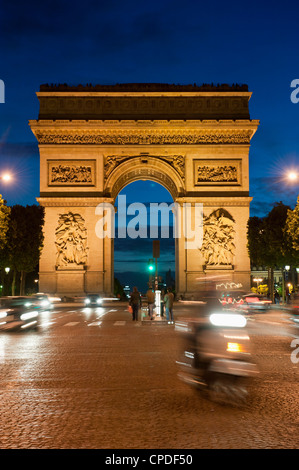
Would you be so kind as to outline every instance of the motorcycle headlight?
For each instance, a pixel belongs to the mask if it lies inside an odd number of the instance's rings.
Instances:
[[[236,353],[244,352],[244,348],[243,347],[240,343],[232,342],[228,342],[227,345],[227,351],[230,352],[238,352]]]
[[[212,325],[222,327],[232,327],[241,328],[246,326],[247,322],[246,318],[242,315],[238,314],[218,313],[212,313],[209,318]]]

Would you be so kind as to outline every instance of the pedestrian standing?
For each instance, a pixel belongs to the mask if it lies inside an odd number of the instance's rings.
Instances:
[[[138,321],[138,312],[141,305],[141,296],[139,292],[138,291],[137,287],[134,287],[133,290],[132,295],[131,293],[129,304],[132,308],[133,312],[132,313],[132,320],[134,321]]]
[[[173,324],[174,323],[173,314],[173,310],[174,296],[170,289],[167,289],[167,293],[164,297],[164,301],[166,313],[166,318],[169,324]]]
[[[155,294],[153,290],[154,289],[148,289],[146,296],[147,296],[148,308],[148,313],[150,317],[151,320],[153,320],[153,312],[155,305]]]

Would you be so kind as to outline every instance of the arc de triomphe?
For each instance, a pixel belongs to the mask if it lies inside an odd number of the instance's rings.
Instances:
[[[100,292],[109,296],[113,291],[113,238],[98,238],[95,227],[99,217],[95,212],[99,204],[108,203],[112,208],[119,191],[128,184],[137,180],[152,180],[161,184],[169,191],[178,207],[188,204],[192,213],[199,203],[203,208],[203,242],[201,247],[186,248],[184,234],[176,239],[176,292],[186,295],[196,292],[202,280],[215,279],[242,284],[244,288],[249,288],[250,266],[246,245],[246,226],[249,216],[249,175],[248,166],[250,143],[260,121],[250,119],[248,103],[251,95],[246,85],[237,86],[194,86],[143,84],[124,84],[112,86],[91,86],[43,85],[37,93],[40,105],[38,120],[30,120],[29,124],[39,144],[40,158],[40,195],[37,202],[45,207],[44,245],[40,261],[40,290],[58,295],[81,295],[86,292]],[[179,224],[185,224],[184,215]]]

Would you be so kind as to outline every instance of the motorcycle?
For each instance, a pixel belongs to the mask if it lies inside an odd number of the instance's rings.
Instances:
[[[248,396],[247,386],[249,378],[255,376],[258,372],[257,366],[253,363],[250,345],[250,338],[246,329],[246,317],[237,313],[226,311],[216,312],[204,318],[176,322],[176,330],[183,338],[183,349],[182,356],[177,363],[179,367],[179,378],[185,382],[196,387],[207,394],[213,401],[237,404],[245,403]]]

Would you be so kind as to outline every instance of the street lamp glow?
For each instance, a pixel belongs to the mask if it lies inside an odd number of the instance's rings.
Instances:
[[[1,178],[4,182],[8,182],[12,180],[10,179],[12,179],[10,174],[8,173],[3,174],[1,177],[0,175],[0,180]]]

